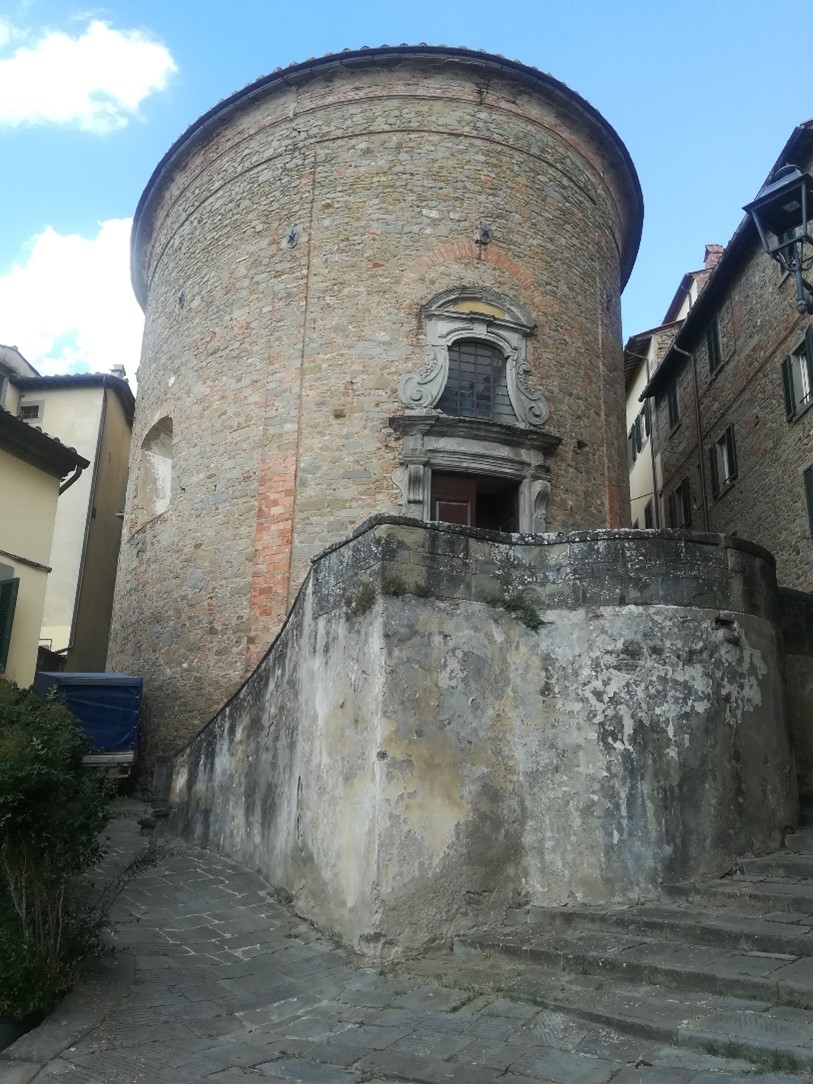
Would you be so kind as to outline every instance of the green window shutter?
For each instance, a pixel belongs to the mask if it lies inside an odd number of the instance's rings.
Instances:
[[[719,492],[719,485],[717,461],[716,445],[713,445],[710,450],[709,455],[710,470],[712,490],[712,494],[715,498]]]
[[[793,417],[795,410],[793,383],[793,358],[789,355],[784,358],[782,365],[782,378],[784,395],[786,412],[786,416],[789,420]]]
[[[809,384],[813,389],[813,323],[807,327],[805,335],[805,345],[806,361],[809,378]]]
[[[725,438],[728,457],[729,469],[729,479],[732,480],[737,477],[737,463],[734,430],[733,426],[729,426],[725,433]]]
[[[809,528],[812,535],[813,533],[813,464],[806,468],[803,474],[803,480],[806,500]]]
[[[4,672],[8,657],[14,616],[19,586],[19,577],[0,581],[0,672]]]

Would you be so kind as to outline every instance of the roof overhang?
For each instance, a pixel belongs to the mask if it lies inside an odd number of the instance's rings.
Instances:
[[[7,411],[0,409],[0,448],[33,466],[59,479],[80,468],[84,470],[90,465],[88,461],[73,449]]]
[[[624,347],[624,357],[625,391],[629,391],[630,386],[642,363],[648,360],[644,351],[648,350],[651,340],[658,334],[680,326],[681,321],[671,321],[632,335],[627,341]]]

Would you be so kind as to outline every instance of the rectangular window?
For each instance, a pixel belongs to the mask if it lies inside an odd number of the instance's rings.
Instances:
[[[803,471],[803,481],[807,508],[809,530],[813,536],[813,463]]]
[[[651,401],[647,399],[642,410],[641,415],[643,425],[643,429],[644,441],[651,435]]]
[[[674,528],[688,528],[691,524],[691,496],[688,478],[684,478],[668,499],[668,507],[670,526]]]
[[[782,379],[787,419],[792,421],[806,411],[813,401],[813,324],[807,328],[804,342],[793,352],[784,358],[782,365]]]
[[[712,494],[716,497],[723,493],[733,482],[737,476],[737,467],[736,452],[733,426],[729,426],[722,435],[715,441],[710,450],[710,466],[712,485]]]
[[[650,499],[647,503],[644,509],[644,525],[645,529],[652,529],[654,526],[654,520],[653,503]]]
[[[666,392],[667,405],[670,429],[673,429],[677,424],[679,420],[679,409],[677,383],[674,379],[669,385]]]
[[[709,364],[709,372],[714,373],[720,366],[722,362],[719,328],[719,324],[716,317],[709,326],[707,330],[706,336]]]
[[[27,403],[22,403],[19,408],[19,417],[23,420],[27,421],[40,420],[40,404],[36,403],[26,404]]]

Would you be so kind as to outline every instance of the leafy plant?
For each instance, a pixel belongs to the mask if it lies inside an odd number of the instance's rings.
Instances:
[[[88,745],[80,724],[69,711],[52,698],[44,700],[31,690],[19,690],[13,683],[0,681],[0,1014],[17,1019],[48,1009],[73,983],[84,960],[100,951],[102,916],[98,904],[89,903],[84,873],[101,857],[100,833],[110,818],[113,787],[103,774],[84,768],[82,759]]]

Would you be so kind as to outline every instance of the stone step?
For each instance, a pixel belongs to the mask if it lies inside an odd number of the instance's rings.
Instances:
[[[806,1009],[813,1007],[813,957],[795,954],[746,951],[673,940],[668,941],[610,931],[554,932],[531,925],[519,928],[483,931],[455,938],[455,952],[478,952],[499,955],[575,974],[610,977],[615,979],[719,996],[729,995]]]
[[[668,987],[629,982],[608,977],[568,974],[537,964],[502,963],[500,956],[465,948],[460,938],[452,962],[440,957],[412,962],[408,969],[434,978],[440,972],[447,980],[481,992],[493,991],[515,999],[525,999],[550,1010],[566,1013],[643,1039],[757,1062],[763,1070],[786,1072],[813,1069],[813,1012],[771,1005],[769,1001],[674,990]]]
[[[532,913],[531,919],[541,930],[609,930],[651,938],[656,937],[667,942],[681,941],[749,952],[789,955],[794,957],[813,956],[813,914],[803,919],[783,911],[771,921],[754,915],[728,911],[701,910],[684,904],[653,904],[609,908],[577,908],[541,909]]]
[[[813,853],[799,853],[788,850],[784,850],[759,858],[751,858],[740,860],[738,871],[740,875],[752,879],[776,878],[800,880],[808,880],[813,879]]]
[[[791,913],[800,918],[813,917],[813,883],[793,880],[755,880],[741,876],[734,876],[705,883],[664,885],[662,893],[665,898],[685,900],[707,909],[713,907],[732,908],[738,911],[749,911],[767,917],[780,913]]]
[[[532,908],[528,924],[460,936],[454,942],[456,967],[472,971],[472,981],[639,1036],[711,1052],[754,1059],[765,1069],[781,1072],[813,1070],[813,824],[787,836],[783,850],[768,856],[741,860],[734,874],[706,883],[667,886],[660,899],[631,906]]]
[[[786,850],[800,852],[813,853],[813,827],[809,826],[813,823],[813,820],[806,825],[800,827],[797,831],[788,834],[785,838],[784,846]]]

